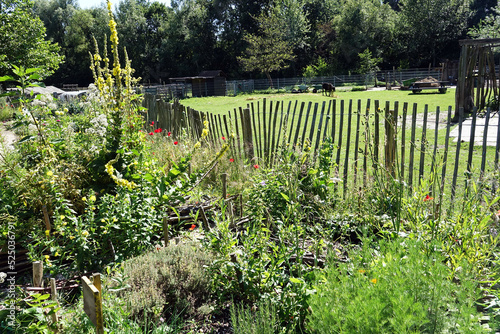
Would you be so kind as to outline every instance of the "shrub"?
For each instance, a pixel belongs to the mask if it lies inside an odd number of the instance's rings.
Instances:
[[[201,316],[204,310],[211,309],[208,305],[210,301],[210,277],[205,270],[205,266],[209,265],[212,261],[212,257],[202,249],[198,243],[193,242],[185,244],[171,245],[126,261],[123,265],[123,274],[131,288],[122,291],[118,294],[127,303],[131,318],[140,319],[148,319],[156,322],[163,318],[168,319],[179,314],[194,318]]]
[[[310,297],[309,304],[312,310],[308,317],[309,327],[313,333],[469,333],[480,333],[484,331],[479,322],[479,315],[475,308],[475,302],[478,297],[475,292],[476,282],[467,275],[467,264],[455,279],[456,283],[450,279],[450,271],[443,263],[444,259],[437,251],[427,255],[422,251],[423,243],[416,241],[397,239],[391,242],[380,242],[380,249],[372,249],[373,244],[366,242],[361,251],[354,251],[350,253],[351,262],[342,263],[338,266],[332,263],[322,279],[318,281],[317,294]]]

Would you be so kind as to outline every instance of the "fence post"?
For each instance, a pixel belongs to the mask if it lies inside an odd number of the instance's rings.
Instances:
[[[245,155],[248,160],[252,160],[254,157],[254,153],[252,133],[251,116],[249,107],[242,110],[244,111],[243,112],[242,125],[242,130],[244,145]]]
[[[386,137],[385,144],[385,167],[390,173],[394,178],[395,172],[394,168],[395,164],[395,149],[396,151],[395,142],[395,131],[394,124],[395,118],[394,116],[395,110],[389,110],[387,105],[385,112],[385,133]]]

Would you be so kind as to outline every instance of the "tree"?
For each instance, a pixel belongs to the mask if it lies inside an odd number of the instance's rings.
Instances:
[[[290,67],[289,63],[295,59],[292,44],[287,41],[285,32],[276,15],[271,11],[269,15],[261,14],[257,19],[260,34],[245,34],[244,39],[248,44],[246,51],[246,55],[237,58],[244,70],[249,72],[258,71],[265,74],[269,81],[271,88],[273,85],[270,73],[276,71]]]
[[[60,48],[58,44],[45,40],[45,28],[41,20],[32,13],[33,2],[29,0],[0,0],[0,56],[0,76],[11,74],[11,65],[13,64],[19,67],[30,68],[40,68],[40,73],[41,79],[44,79],[55,71],[63,60],[63,56],[59,55]]]
[[[438,61],[438,58],[445,57],[456,56],[459,51],[459,46],[457,40],[465,35],[468,20],[471,15],[470,4],[470,0],[400,0],[400,11],[398,15],[398,31],[394,45],[396,50],[401,50],[397,56],[400,59],[409,59],[411,66],[419,66],[430,62],[435,65]]]
[[[469,36],[476,39],[491,38],[500,38],[500,3],[492,9],[492,13],[485,17],[477,26],[470,29],[469,32]]]

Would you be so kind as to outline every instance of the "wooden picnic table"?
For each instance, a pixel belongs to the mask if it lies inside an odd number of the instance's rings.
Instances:
[[[446,94],[448,81],[435,81],[431,82],[415,82],[408,88],[414,93],[419,93],[423,90],[426,89],[438,89],[440,94],[441,93]],[[432,85],[434,84],[439,84],[437,85]]]

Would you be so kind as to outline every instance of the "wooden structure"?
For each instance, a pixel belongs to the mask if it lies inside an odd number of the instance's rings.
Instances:
[[[477,107],[478,111],[486,108],[491,101],[498,98],[498,85],[496,75],[494,58],[492,48],[500,46],[500,39],[485,39],[471,40],[467,40],[460,40],[461,52],[459,63],[459,69],[456,93],[455,115],[453,120],[457,121],[460,115],[463,118],[472,111],[473,107]],[[463,114],[459,114],[463,109]]]
[[[148,110],[146,122],[172,133],[165,141],[182,139],[181,135],[184,131],[195,140],[200,140],[204,120],[209,121],[209,134],[204,143],[217,149],[229,141],[232,147],[225,157],[234,161],[251,161],[263,166],[275,166],[280,164],[280,151],[305,146],[312,149],[311,159],[315,159],[326,138],[333,140],[331,160],[334,165],[336,176],[342,180],[343,195],[348,196],[352,190],[368,185],[368,180],[376,173],[386,171],[401,180],[411,189],[419,185],[423,179],[430,177],[430,169],[440,176],[441,185],[440,194],[451,194],[447,200],[454,200],[456,189],[465,185],[464,176],[477,171],[479,175],[488,175],[488,168],[500,168],[500,132],[488,134],[490,113],[486,112],[486,125],[479,130],[480,139],[474,134],[477,116],[476,107],[472,111],[473,124],[471,129],[463,127],[461,117],[458,127],[458,138],[449,136],[452,128],[452,106],[445,110],[428,110],[427,105],[420,108],[414,104],[396,102],[392,104],[369,100],[348,101],[333,99],[319,103],[270,101],[266,99],[248,104],[246,108],[241,108],[219,113],[203,113],[177,103],[172,104],[162,101],[158,97],[145,95],[144,106]],[[487,144],[496,146],[494,152],[485,149]],[[476,145],[482,145],[484,150],[478,150]],[[492,136],[497,139],[493,144],[490,140]],[[499,189],[496,180],[492,187]],[[481,162],[474,165],[474,161]]]
[[[223,71],[219,70],[214,71],[205,71],[201,72],[198,76],[192,77],[186,77],[172,78],[170,79],[171,83],[191,83],[192,87],[192,97],[219,96],[225,96],[226,92],[226,76]]]

